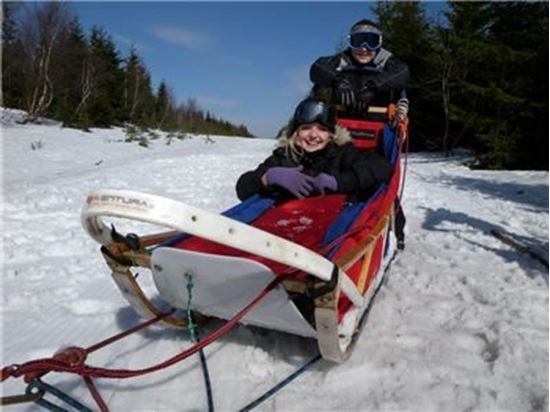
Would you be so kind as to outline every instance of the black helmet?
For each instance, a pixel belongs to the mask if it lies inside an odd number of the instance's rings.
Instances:
[[[333,106],[321,101],[318,101],[312,98],[306,98],[299,103],[296,109],[292,120],[290,124],[289,133],[291,136],[300,125],[317,122],[328,128],[332,132],[334,132],[336,119],[335,116],[335,112]]]

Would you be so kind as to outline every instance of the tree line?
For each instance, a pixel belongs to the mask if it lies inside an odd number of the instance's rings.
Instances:
[[[449,154],[457,147],[472,148],[476,155],[476,167],[488,168],[548,169],[548,2],[448,2],[446,11],[439,18],[428,18],[423,2],[390,2],[380,1],[370,6],[384,34],[384,46],[409,65],[411,76],[410,88],[411,150],[441,150]],[[65,125],[79,128],[100,127],[130,123],[141,127],[184,132],[251,136],[246,126],[232,124],[200,109],[198,102],[193,98],[179,104],[164,80],[153,93],[149,71],[134,48],[125,58],[117,50],[109,34],[96,26],[86,36],[77,17],[70,14],[64,2],[26,3],[3,2],[2,43],[3,106],[25,109],[31,119],[43,115],[61,120]]]
[[[131,49],[128,56],[123,57],[116,47],[109,33],[95,25],[87,35],[84,31],[77,16],[72,13],[64,2],[47,2],[31,4],[11,2],[2,2],[2,86],[3,106],[25,110],[28,114],[25,121],[32,121],[42,115],[61,121],[64,126],[86,129],[96,127],[131,124],[144,128],[154,128],[169,131],[253,137],[245,125],[235,125],[201,109],[196,99],[190,98],[178,104],[171,88],[164,80],[153,90],[150,73],[135,48]]]
[[[548,2],[448,2],[446,10],[440,18],[428,19],[424,4],[420,2],[377,2],[371,7],[384,34],[384,46],[409,65],[411,80],[408,95],[410,100],[411,140],[412,148],[442,150],[449,153],[456,147],[466,147],[475,150],[477,167],[488,168],[548,169],[548,60]]]

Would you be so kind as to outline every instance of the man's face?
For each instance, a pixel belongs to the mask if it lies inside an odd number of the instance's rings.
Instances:
[[[367,64],[371,62],[374,58],[375,57],[375,53],[374,51],[370,51],[365,47],[360,47],[362,48],[355,49],[351,49],[353,58],[360,64]]]
[[[376,51],[372,51],[367,48],[365,43],[362,47],[353,47],[353,42],[359,40],[357,46],[359,46],[363,40],[368,42],[369,40],[372,41],[369,37],[362,39],[361,36],[374,36],[374,39],[380,41],[381,39],[376,33],[369,34],[357,33],[358,40],[352,37],[350,41],[351,51],[353,58],[360,64],[367,64],[371,62],[374,58],[376,54]],[[368,25],[358,27],[354,28],[354,31],[360,32],[364,31],[365,32],[373,31],[378,32],[374,26]],[[380,45],[378,43],[378,48]]]

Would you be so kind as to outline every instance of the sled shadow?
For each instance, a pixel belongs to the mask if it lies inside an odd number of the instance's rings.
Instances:
[[[480,232],[492,237],[491,230],[506,232],[506,229],[478,218],[473,217],[461,212],[454,212],[447,209],[439,208],[437,209],[423,208],[426,212],[426,216],[422,228],[429,231],[446,232],[453,233],[465,241],[471,244],[496,254],[501,257],[507,262],[517,262],[526,272],[527,276],[533,278],[537,275],[531,272],[533,268],[537,268],[541,276],[548,286],[548,269],[541,264],[524,253],[517,250],[503,243],[501,248],[495,248],[480,243],[461,235],[457,229],[447,229],[442,227],[442,223],[447,222],[468,226],[473,230]],[[514,234],[513,237],[547,259],[548,255],[549,246],[548,242],[543,241],[530,237]]]
[[[448,176],[440,178],[439,183],[442,180],[462,191],[468,192],[475,191],[482,193],[492,198],[505,200],[525,205],[531,207],[528,210],[535,212],[548,212],[549,205],[548,192],[548,185],[544,184],[538,184],[532,185],[508,182],[490,181],[483,179],[478,179],[469,177],[455,176]]]

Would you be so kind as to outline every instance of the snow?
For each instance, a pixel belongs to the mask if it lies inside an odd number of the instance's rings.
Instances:
[[[531,171],[472,171],[463,166],[464,155],[448,159],[439,154],[410,154],[403,202],[408,221],[406,250],[400,253],[379,293],[351,358],[342,366],[320,362],[275,396],[264,402],[257,410],[359,410],[462,411],[467,410],[548,411],[548,268],[491,236],[490,229],[504,229],[548,258],[548,173]],[[88,192],[105,188],[136,190],[168,197],[211,211],[221,212],[237,202],[233,184],[241,173],[256,166],[274,148],[274,141],[236,138],[199,136],[166,144],[164,136],[147,148],[125,142],[122,129],[95,129],[90,133],[62,128],[53,121],[38,125],[21,125],[14,122],[22,113],[2,109],[3,186],[2,217],[3,266],[2,277],[2,366],[55,354],[62,347],[73,345],[86,347],[138,323],[138,317],[119,294],[95,244],[80,227],[79,214]],[[205,349],[211,374],[215,406],[219,410],[238,410],[316,355],[316,341],[268,330],[241,325]],[[164,371],[131,380],[97,380],[97,386],[111,410],[206,410],[206,397],[197,355]],[[166,359],[192,344],[186,331],[154,327],[90,355],[88,364],[118,368],[141,368]],[[94,405],[81,379],[67,375],[49,374],[44,378],[89,405]],[[24,382],[12,379],[1,384],[5,396],[24,392]],[[200,329],[204,337],[221,325],[216,319]],[[16,411],[37,410],[31,403],[10,408]],[[146,285],[146,292],[155,295],[153,283]]]

